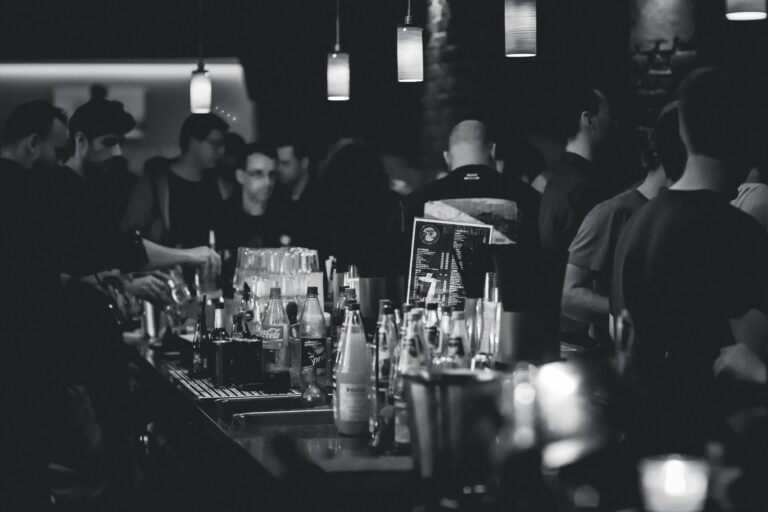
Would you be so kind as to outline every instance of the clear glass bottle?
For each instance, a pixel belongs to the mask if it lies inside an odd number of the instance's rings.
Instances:
[[[337,384],[334,395],[335,422],[338,432],[343,435],[358,436],[363,436],[367,434],[369,426],[369,414],[370,410],[369,391],[371,376],[370,352],[367,346],[360,311],[359,304],[355,303],[350,304],[344,338],[340,346],[340,355],[336,375]]]
[[[425,323],[425,328],[426,344],[432,353],[437,354],[439,343],[440,318],[438,314],[437,307],[438,307],[437,303],[428,303],[427,307]]]
[[[451,366],[457,368],[469,368],[469,355],[470,351],[469,342],[469,336],[466,323],[463,304],[457,304],[453,309],[451,318],[452,328],[451,334],[448,340],[446,355],[452,362]]]
[[[420,353],[418,346],[420,342],[419,323],[418,313],[412,312],[406,337],[401,340],[397,367],[394,376],[393,396],[395,416],[394,436],[396,451],[401,452],[406,452],[410,450],[411,441],[404,374],[408,371],[427,366],[427,361],[424,354]]]
[[[318,384],[327,379],[326,366],[326,327],[324,313],[318,297],[318,287],[308,287],[306,299],[299,321],[298,333],[301,345],[301,369],[314,368]]]
[[[262,320],[261,335],[263,341],[264,387],[265,391],[272,393],[284,393],[288,391],[290,386],[289,359],[289,349],[288,344],[290,328],[281,296],[281,288],[270,288],[270,299]]]

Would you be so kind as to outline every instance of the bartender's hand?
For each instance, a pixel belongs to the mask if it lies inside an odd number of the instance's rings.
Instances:
[[[746,345],[741,343],[737,343],[722,349],[720,355],[715,361],[713,367],[715,375],[726,374],[738,379],[763,384],[768,383],[768,370],[765,365],[756,352]]]
[[[215,251],[208,247],[204,246],[200,246],[192,249],[187,249],[187,253],[193,265],[203,266],[207,265],[213,274],[217,276],[220,274],[221,268],[221,258]]]
[[[165,281],[156,275],[148,275],[136,278],[125,284],[126,291],[135,297],[159,303],[166,302],[169,293],[169,289]]]

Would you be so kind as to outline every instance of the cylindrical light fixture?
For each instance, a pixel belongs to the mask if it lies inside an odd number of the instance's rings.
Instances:
[[[505,53],[507,57],[532,57],[536,56],[537,50],[537,15],[536,0],[505,0]]]
[[[423,82],[424,78],[423,49],[423,28],[413,25],[411,14],[411,5],[410,0],[408,2],[408,10],[403,24],[397,26],[397,50],[398,82]]]
[[[333,52],[328,54],[327,61],[327,99],[330,101],[348,101],[350,98],[350,77],[349,54],[340,52]]]
[[[726,0],[726,18],[733,21],[745,21],[766,19],[768,16],[766,5],[766,0]]]
[[[349,54],[341,52],[340,39],[340,17],[339,0],[336,0],[336,39],[333,52],[329,53],[327,59],[327,99],[330,101],[348,101],[350,98],[350,77]]]
[[[190,106],[192,114],[197,114],[210,113],[212,101],[212,84],[209,72],[204,69],[203,61],[200,61],[197,69],[192,72],[190,83]]]
[[[205,114],[210,113],[212,102],[212,84],[209,72],[204,68],[202,39],[203,35],[202,28],[203,7],[202,0],[198,0],[198,66],[192,73],[190,81],[190,109],[193,114]]]

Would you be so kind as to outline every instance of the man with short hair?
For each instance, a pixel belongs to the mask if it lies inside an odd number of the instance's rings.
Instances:
[[[3,326],[3,355],[0,359],[0,407],[7,412],[0,424],[0,467],[3,475],[13,475],[0,480],[0,510],[43,510],[50,505],[50,495],[46,469],[52,452],[48,441],[54,425],[51,413],[63,387],[59,361],[66,351],[55,335],[62,321],[59,277],[61,248],[57,218],[50,206],[57,192],[46,185],[49,171],[67,152],[66,115],[46,101],[34,101],[17,106],[5,122],[0,153],[0,266],[4,270],[0,275],[0,322]]]
[[[215,114],[192,114],[183,123],[179,139],[181,155],[174,159],[158,157],[148,161],[145,167],[145,175],[135,186],[122,223],[123,230],[131,232],[138,230],[145,238],[164,245],[184,248],[197,247],[208,243],[210,231],[216,228],[223,203],[216,176],[213,172],[223,152],[225,135],[229,126]]]
[[[507,180],[496,170],[494,161],[495,145],[483,123],[477,120],[470,119],[458,123],[451,131],[448,148],[443,155],[450,172],[447,176],[424,186],[404,198],[401,203],[400,230],[410,237],[415,217],[443,218],[455,212],[477,218],[483,212],[483,219],[495,223],[495,243],[518,243],[538,246],[538,232],[537,225],[539,202],[538,193],[522,181]]]
[[[313,221],[312,217],[318,206],[317,202],[323,199],[318,197],[317,183],[311,168],[309,155],[306,146],[294,138],[286,138],[279,141],[276,146],[276,158],[277,180],[274,192],[274,203],[287,214],[286,222],[283,223],[283,228],[290,244],[295,245],[312,245],[315,234],[311,232]]]
[[[703,446],[720,425],[722,411],[729,401],[723,383],[714,379],[713,364],[723,347],[744,342],[764,357],[768,334],[768,237],[757,221],[728,203],[756,160],[758,130],[753,105],[747,93],[732,77],[712,67],[693,71],[680,86],[679,131],[687,152],[687,162],[682,176],[668,191],[663,191],[632,217],[620,236],[615,255],[611,310],[615,317],[626,309],[634,326],[634,339],[627,361],[627,419],[628,440],[642,453],[703,452]]]
[[[685,164],[686,154],[678,133],[677,103],[672,103],[663,109],[655,127],[649,150],[644,159],[648,171],[644,180],[638,186],[596,205],[585,218],[569,248],[569,256],[563,288],[562,305],[561,340],[587,347],[610,342],[608,333],[609,299],[613,266],[613,259],[617,241],[625,225],[633,214],[658,194],[661,189],[675,182],[681,175]]]
[[[559,168],[554,171],[543,192],[539,214],[539,226],[542,247],[566,252],[583,219],[594,206],[612,195],[607,177],[595,163],[598,150],[608,136],[611,126],[610,107],[603,93],[595,89],[573,86],[564,97],[563,133],[566,138],[566,146]]]

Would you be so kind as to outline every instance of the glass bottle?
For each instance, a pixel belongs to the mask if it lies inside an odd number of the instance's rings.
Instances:
[[[371,374],[370,352],[367,346],[358,303],[350,304],[344,339],[340,346],[340,353],[339,362],[336,373],[337,377],[337,384],[334,395],[334,413],[336,426],[339,434],[359,436],[368,433],[370,408],[369,393]]]
[[[326,380],[327,376],[326,371],[326,327],[324,314],[319,300],[317,287],[308,287],[306,299],[299,321],[298,333],[301,345],[301,369],[314,368],[316,377],[318,382]]]
[[[429,349],[436,354],[439,346],[439,337],[440,319],[437,310],[437,303],[429,303],[427,306],[427,310],[425,322],[426,340]]]
[[[302,406],[307,408],[320,407],[327,405],[327,394],[322,388],[318,386],[315,367],[303,367],[301,372],[304,390],[301,397]]]
[[[404,374],[408,371],[427,366],[426,357],[419,351],[418,346],[420,339],[418,313],[411,313],[408,332],[405,338],[401,340],[397,367],[394,376],[393,396],[395,420],[394,433],[396,452],[406,452],[410,450],[411,441]]]
[[[275,287],[270,289],[270,299],[262,321],[261,331],[264,369],[263,375],[265,391],[272,393],[284,393],[288,391],[290,384],[288,339],[289,339],[289,325],[281,296],[281,288]]]
[[[224,326],[224,299],[220,297],[215,306],[214,327],[210,334],[212,350],[209,363],[212,383],[216,386],[225,386],[231,384],[233,379],[233,345],[229,335]]]
[[[457,304],[453,309],[451,318],[452,328],[451,334],[448,340],[446,354],[452,362],[451,366],[457,368],[469,368],[469,337],[466,324],[463,304]]]
[[[203,378],[208,376],[208,353],[210,349],[210,337],[207,329],[205,312],[206,304],[206,298],[204,295],[201,305],[201,312],[198,316],[195,329],[192,345],[192,363],[190,373],[191,378]]]

